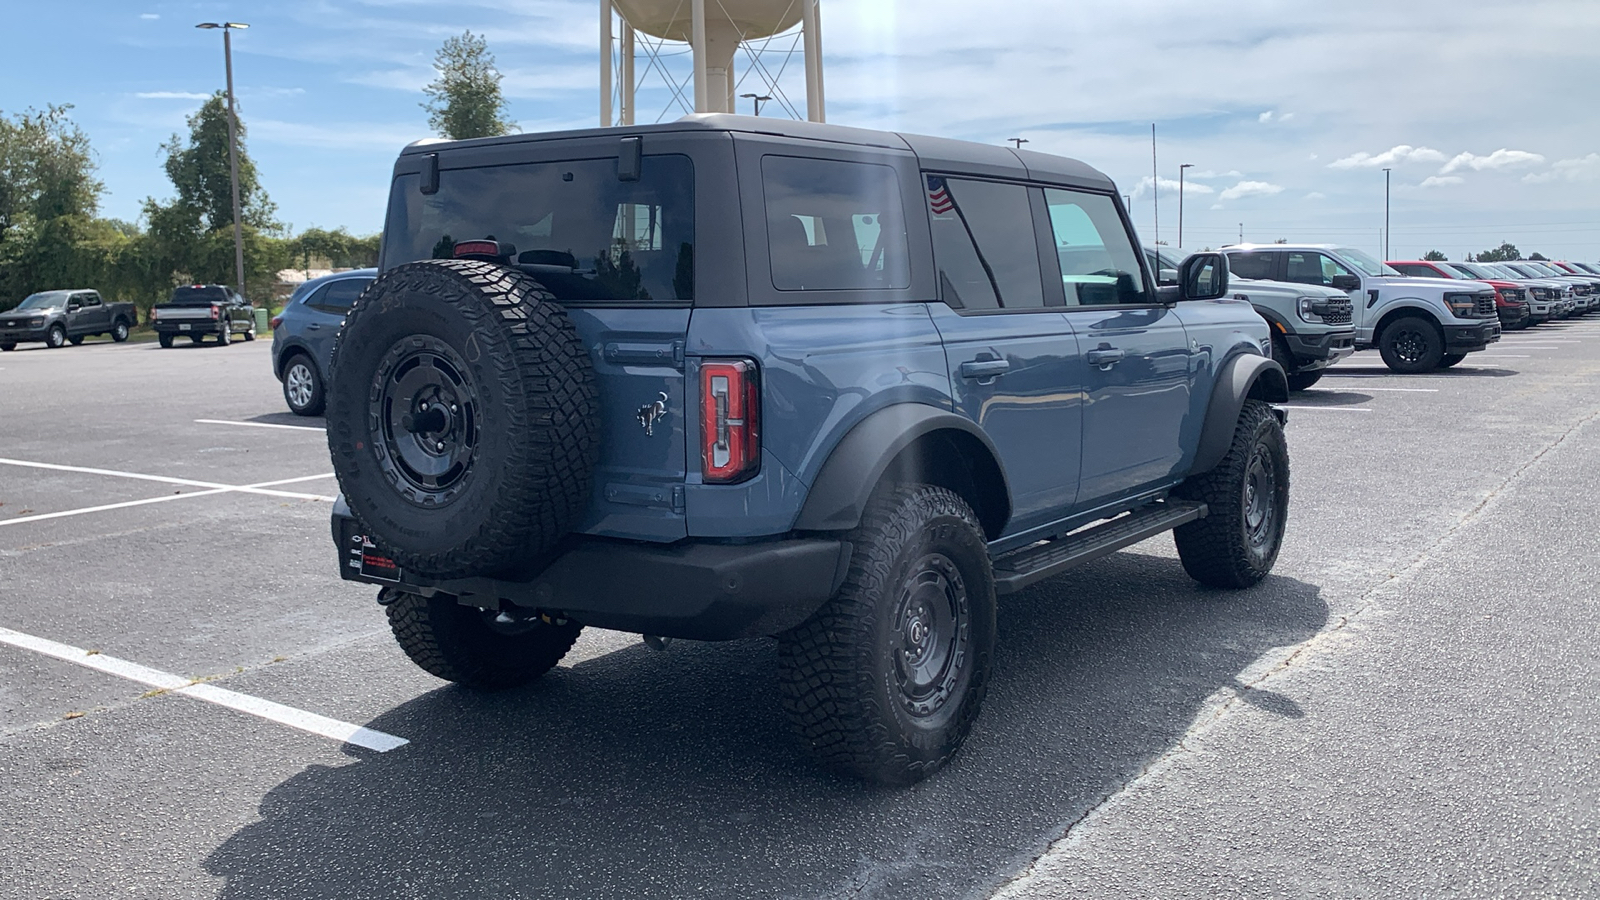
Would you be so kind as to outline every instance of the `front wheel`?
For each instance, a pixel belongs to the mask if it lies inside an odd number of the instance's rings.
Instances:
[[[1463,353],[1448,353],[1441,356],[1439,364],[1439,368],[1449,368],[1454,366],[1461,362],[1466,358],[1467,354]]]
[[[63,347],[67,341],[65,329],[59,325],[55,325],[48,330],[46,338],[46,343],[48,347],[54,349]]]
[[[854,548],[846,579],[836,595],[808,621],[779,637],[780,686],[785,710],[802,740],[821,762],[845,774],[888,785],[909,785],[939,770],[958,752],[978,714],[986,688],[995,637],[996,601],[985,536],[968,504],[948,489],[922,484],[907,484],[888,488],[875,497],[849,539]]]
[[[114,325],[111,334],[113,341],[119,343],[127,341],[130,335],[130,327],[125,321],[119,320]]]
[[[1379,350],[1384,363],[1393,371],[1404,374],[1417,374],[1433,370],[1437,367],[1443,355],[1443,338],[1437,327],[1426,319],[1416,316],[1407,316],[1394,321],[1385,328],[1378,340]]]
[[[415,664],[435,676],[478,690],[500,690],[529,682],[553,668],[574,644],[583,626],[571,621],[549,622],[535,616],[497,612],[459,604],[454,597],[440,593],[430,598],[386,587],[386,612],[392,631],[400,647]]]
[[[1232,444],[1217,468],[1183,482],[1174,492],[1180,498],[1207,503],[1208,516],[1175,529],[1174,536],[1179,556],[1186,572],[1197,581],[1213,587],[1242,588],[1255,584],[1269,573],[1279,553],[1287,519],[1289,492],[1289,462],[1284,430],[1270,406],[1259,400],[1247,400],[1238,420]]]
[[[250,342],[256,340],[256,335],[255,326],[252,324],[248,330],[243,334],[243,338],[246,342]]]

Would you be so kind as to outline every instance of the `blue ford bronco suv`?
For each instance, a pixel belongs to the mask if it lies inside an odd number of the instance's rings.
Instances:
[[[937,770],[957,752],[978,713],[993,658],[997,597],[1170,529],[1186,572],[1205,585],[1245,588],[1267,575],[1278,553],[1288,511],[1289,465],[1280,409],[1288,390],[1262,318],[1229,295],[1225,256],[1191,255],[1173,286],[1156,286],[1112,180],[1081,161],[931,137],[725,115],[696,115],[665,125],[411,144],[396,162],[377,279],[350,309],[333,354],[327,435],[342,494],[331,523],[342,577],[375,584],[398,643],[422,669],[473,689],[519,685],[553,668],[586,625],[663,638],[711,640],[772,636],[780,643],[782,702],[806,746],[833,769],[886,784],[909,784]]]

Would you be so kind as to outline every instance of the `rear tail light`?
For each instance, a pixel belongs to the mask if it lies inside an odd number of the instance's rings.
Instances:
[[[269,327],[275,331],[281,324],[282,320],[282,314],[272,317],[269,321]]]
[[[748,479],[758,470],[760,459],[759,420],[760,399],[758,371],[753,361],[733,360],[704,360],[700,369],[702,476],[707,483],[734,483]]]
[[[216,306],[212,306],[210,310],[210,317],[214,320],[219,319],[219,310]]]

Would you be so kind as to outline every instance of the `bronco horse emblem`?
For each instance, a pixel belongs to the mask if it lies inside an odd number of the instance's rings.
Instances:
[[[648,436],[653,436],[653,424],[667,415],[666,402],[669,398],[667,393],[659,392],[659,399],[641,406],[637,412],[636,417]]]

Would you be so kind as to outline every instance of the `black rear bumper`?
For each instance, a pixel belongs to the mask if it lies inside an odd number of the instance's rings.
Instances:
[[[340,574],[343,579],[399,588],[428,596],[445,592],[467,605],[496,609],[511,605],[559,615],[587,625],[635,633],[700,640],[719,640],[776,634],[804,622],[834,594],[844,577],[852,549],[846,541],[814,537],[784,538],[739,544],[686,541],[666,546],[580,536],[543,571],[522,581],[492,578],[432,579],[403,571],[366,537],[341,500],[334,512],[331,529],[338,548]]]

